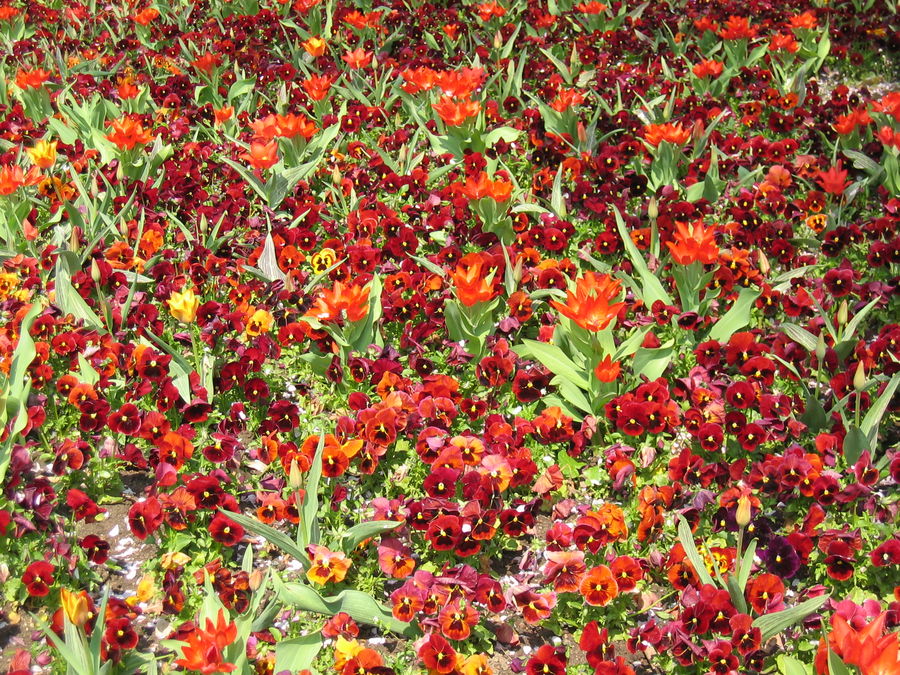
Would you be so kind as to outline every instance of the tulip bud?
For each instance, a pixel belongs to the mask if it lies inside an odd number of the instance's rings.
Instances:
[[[657,201],[655,197],[651,197],[648,204],[647,212],[648,218],[652,221],[656,221],[659,213]]]
[[[854,375],[853,380],[853,384],[854,388],[857,392],[861,392],[865,388],[866,378],[864,366],[862,362],[859,362]]]
[[[837,312],[836,320],[839,326],[843,326],[847,324],[848,318],[848,308],[847,301],[843,300],[840,305]]]
[[[102,278],[101,272],[98,264],[96,260],[97,259],[93,259],[91,264],[90,273],[91,278],[95,284],[99,284],[101,282]]]
[[[760,273],[765,276],[769,274],[771,267],[767,257],[761,250],[758,251],[759,259],[759,263],[758,265]]]
[[[815,350],[815,354],[820,366],[826,355],[827,346],[826,345],[824,331],[821,331],[818,336],[817,344]]]
[[[735,516],[737,525],[741,528],[745,528],[750,523],[751,517],[751,505],[750,498],[746,495],[742,495],[738,500],[737,511]]]
[[[296,460],[294,458],[291,462],[289,473],[289,484],[292,489],[296,490],[300,488],[302,483],[302,475]]]
[[[493,40],[493,47],[496,49],[500,49],[503,45],[503,38],[501,32],[498,30],[495,34]]]

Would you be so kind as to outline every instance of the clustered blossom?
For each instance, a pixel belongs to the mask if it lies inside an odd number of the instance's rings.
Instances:
[[[881,0],[862,16],[849,6],[650,4],[640,10],[592,1],[566,9],[538,2],[356,6],[351,2],[261,1],[255,15],[226,3],[86,7],[75,1],[58,8],[28,0],[0,6],[9,77],[0,119],[0,192],[6,237],[0,270],[0,364],[4,427],[0,436],[0,546],[5,593],[27,612],[48,608],[54,635],[97,637],[103,662],[123,663],[155,639],[144,626],[170,624],[171,667],[207,674],[237,671],[240,656],[259,675],[275,672],[279,641],[300,636],[290,605],[259,623],[263,567],[339,612],[314,624],[339,675],[387,675],[420,666],[438,675],[490,675],[495,654],[508,653],[516,673],[564,675],[582,656],[597,675],[634,675],[645,661],[666,672],[726,674],[772,670],[776,651],[759,618],[819,599],[816,610],[788,629],[779,646],[822,635],[813,668],[824,675],[835,657],[866,675],[898,672],[897,504],[886,496],[900,481],[898,437],[900,206],[900,93],[824,86],[814,69],[864,62],[860,48],[895,49],[898,35]],[[123,556],[110,517],[121,534],[158,553],[134,591],[109,597],[102,617],[99,588]],[[364,639],[390,622],[411,637],[397,663]],[[341,599],[371,592],[377,617]],[[10,673],[29,672],[31,655],[19,651]],[[546,635],[572,627],[574,640],[549,642]],[[285,542],[301,558],[290,563],[274,549]]]

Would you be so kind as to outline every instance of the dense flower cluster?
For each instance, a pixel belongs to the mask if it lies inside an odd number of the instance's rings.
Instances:
[[[0,574],[4,604],[26,614],[55,610],[44,640],[11,656],[10,674],[94,647],[109,666],[133,673],[158,657],[187,672],[388,674],[486,675],[491,672],[633,674],[645,666],[681,673],[763,672],[794,658],[824,674],[839,661],[866,674],[897,672],[900,600],[896,486],[900,481],[900,326],[897,322],[900,241],[900,92],[827,83],[826,67],[856,75],[899,41],[892,14],[881,0],[858,12],[848,3],[545,3],[534,0],[477,3],[214,2],[92,6],[27,0],[0,5],[6,83],[0,95],[0,383]],[[120,537],[153,551],[133,589],[108,584],[110,572],[128,564]],[[405,636],[393,654],[366,639],[380,632]]]

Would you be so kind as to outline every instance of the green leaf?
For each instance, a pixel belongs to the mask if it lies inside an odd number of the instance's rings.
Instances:
[[[815,612],[827,602],[830,596],[828,594],[809,599],[791,608],[761,616],[753,621],[752,626],[760,629],[763,643]]]
[[[835,652],[829,649],[828,656],[828,661],[829,675],[853,675],[853,671],[849,668]]]
[[[398,521],[384,520],[386,521],[369,521],[360,523],[350,528],[341,534],[340,543],[340,547],[346,554],[355,549],[361,542],[373,537],[393,530],[400,526],[402,523]]]
[[[808,675],[808,668],[800,661],[793,657],[782,654],[775,659],[780,673],[783,675]]]
[[[347,613],[357,622],[377,626],[389,631],[409,637],[414,637],[420,634],[416,626],[396,620],[388,608],[375,600],[372,596],[357,590],[345,590],[335,596],[324,597],[309,585],[292,582],[283,582],[277,575],[273,575],[273,583],[275,591],[282,601],[304,611],[308,611],[332,616],[342,611]]]
[[[625,249],[633,266],[639,277],[642,286],[641,293],[643,302],[649,307],[657,300],[661,300],[667,305],[673,304],[672,299],[655,274],[651,273],[643,256],[634,243],[620,212],[614,204],[613,209],[619,234]]]
[[[632,366],[634,374],[639,377],[644,376],[651,380],[659,378],[665,371],[671,361],[674,351],[674,341],[670,340],[664,346],[654,349],[639,348],[634,355]]]
[[[679,514],[678,517],[679,522],[678,527],[678,538],[684,548],[686,556],[694,568],[702,583],[711,585],[715,585],[713,579],[707,569],[706,565],[696,547],[690,527],[684,517]]]
[[[303,537],[299,543],[304,549],[308,546],[318,544],[319,540],[318,510],[319,506],[318,491],[322,473],[322,458],[325,442],[325,433],[320,433],[317,447],[307,479],[305,487],[305,494],[301,510],[301,522],[297,533]]]
[[[866,414],[861,423],[860,429],[874,449],[877,441],[878,429],[881,421],[900,383],[900,374],[894,374],[885,389]]]
[[[589,385],[582,368],[578,367],[562,350],[559,346],[534,340],[524,339],[521,345],[513,346],[513,351],[522,356],[535,358],[552,372],[582,389],[587,390]]]
[[[785,334],[795,342],[799,344],[810,353],[815,352],[818,342],[818,338],[807,330],[794,324],[787,323],[783,323],[780,327]]]
[[[266,524],[260,522],[257,518],[243,514],[229,511],[219,508],[219,512],[240,525],[248,532],[263,537],[266,541],[280,549],[285,553],[292,556],[302,564],[305,570],[311,566],[308,555],[286,534]]]
[[[287,277],[278,265],[273,241],[271,234],[267,234],[264,242],[262,254],[259,256],[258,265],[260,270],[270,282],[275,281],[284,281]]]
[[[865,433],[857,425],[852,425],[845,437],[843,443],[843,451],[845,459],[849,465],[855,464],[864,451],[870,449],[869,441]]]
[[[322,648],[324,642],[321,633],[314,633],[306,636],[281,641],[276,644],[275,651],[276,655],[275,672],[287,671],[294,673],[304,669],[309,669]]]
[[[721,342],[727,342],[733,334],[749,324],[754,303],[759,296],[759,291],[747,288],[742,290],[730,310],[714,324],[709,334],[709,339]]]
[[[84,321],[85,325],[99,331],[104,331],[103,323],[72,285],[71,278],[75,270],[81,268],[76,254],[70,251],[65,251],[60,253],[56,269],[55,283],[56,299],[56,304],[64,314],[71,314],[78,320]]]
[[[807,391],[804,412],[800,417],[800,421],[807,425],[811,431],[815,433],[825,427],[828,420],[828,416],[821,403],[811,391]]]

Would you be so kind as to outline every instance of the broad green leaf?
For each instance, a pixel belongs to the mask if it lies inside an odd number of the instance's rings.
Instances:
[[[795,342],[799,344],[810,353],[814,352],[817,346],[818,338],[807,330],[794,324],[788,323],[783,323],[780,327],[782,331]]]
[[[322,473],[322,459],[325,442],[325,433],[320,433],[317,447],[307,479],[305,487],[306,491],[301,509],[301,522],[297,532],[302,537],[298,544],[305,548],[319,543],[318,509],[319,505],[318,491]]]
[[[553,373],[570,382],[580,388],[586,390],[589,385],[583,369],[578,367],[562,350],[559,346],[534,340],[524,339],[521,345],[516,345],[512,350],[521,356],[535,358]]]
[[[271,234],[267,234],[264,243],[262,253],[259,258],[258,263],[259,268],[269,281],[284,281],[287,277],[278,265],[273,241]]]
[[[323,646],[323,635],[318,632],[308,635],[281,641],[276,644],[275,651],[276,656],[275,667],[275,672],[282,672],[287,671],[293,673],[310,668]]]
[[[635,353],[632,362],[632,366],[635,376],[646,376],[649,380],[654,380],[662,376],[671,361],[674,351],[674,341],[669,340],[666,344],[659,348],[651,349],[639,348]]]
[[[358,524],[350,528],[341,534],[340,541],[340,547],[345,553],[349,553],[365,540],[395,529],[401,525],[400,521],[369,521]]]
[[[741,290],[739,296],[729,311],[715,322],[709,334],[709,339],[721,342],[727,342],[732,335],[749,324],[754,304],[759,295],[759,291],[746,288]]]
[[[780,673],[783,675],[808,675],[809,670],[807,668],[802,662],[795,658],[781,653],[776,659],[776,662]]]
[[[855,671],[850,669],[836,653],[829,648],[828,657],[828,661],[829,675],[852,675]]]
[[[686,556],[694,568],[702,583],[711,585],[715,585],[712,577],[709,573],[704,561],[696,547],[691,530],[685,518],[679,514],[678,517],[679,522],[678,527],[678,538],[684,549]]]
[[[292,556],[302,564],[304,569],[308,569],[311,564],[305,551],[299,548],[290,536],[264,523],[260,522],[257,518],[243,514],[220,509],[219,512],[240,525],[248,532],[263,537],[266,541],[280,549],[285,553]]]
[[[642,300],[649,308],[656,300],[660,300],[669,305],[673,304],[672,299],[655,274],[651,273],[643,256],[634,243],[620,212],[614,204],[613,210],[620,238],[632,264],[640,280]]]
[[[826,594],[805,601],[791,608],[777,612],[766,614],[755,619],[752,625],[761,630],[763,643],[795,624],[800,622],[823,606],[828,600],[830,596]]]
[[[852,424],[843,441],[843,451],[845,459],[849,465],[855,464],[864,451],[871,449],[867,436],[858,426]]]
[[[334,596],[324,597],[309,585],[292,582],[282,582],[278,576],[274,574],[273,581],[275,591],[282,601],[299,609],[332,616],[342,611],[346,612],[357,622],[380,627],[386,630],[409,637],[414,637],[420,634],[418,628],[412,624],[399,621],[393,617],[390,609],[378,602],[368,594],[355,590],[345,590]]]
[[[891,379],[885,389],[866,414],[860,425],[860,430],[872,445],[874,446],[877,440],[878,429],[881,421],[900,383],[900,374],[895,374]]]

